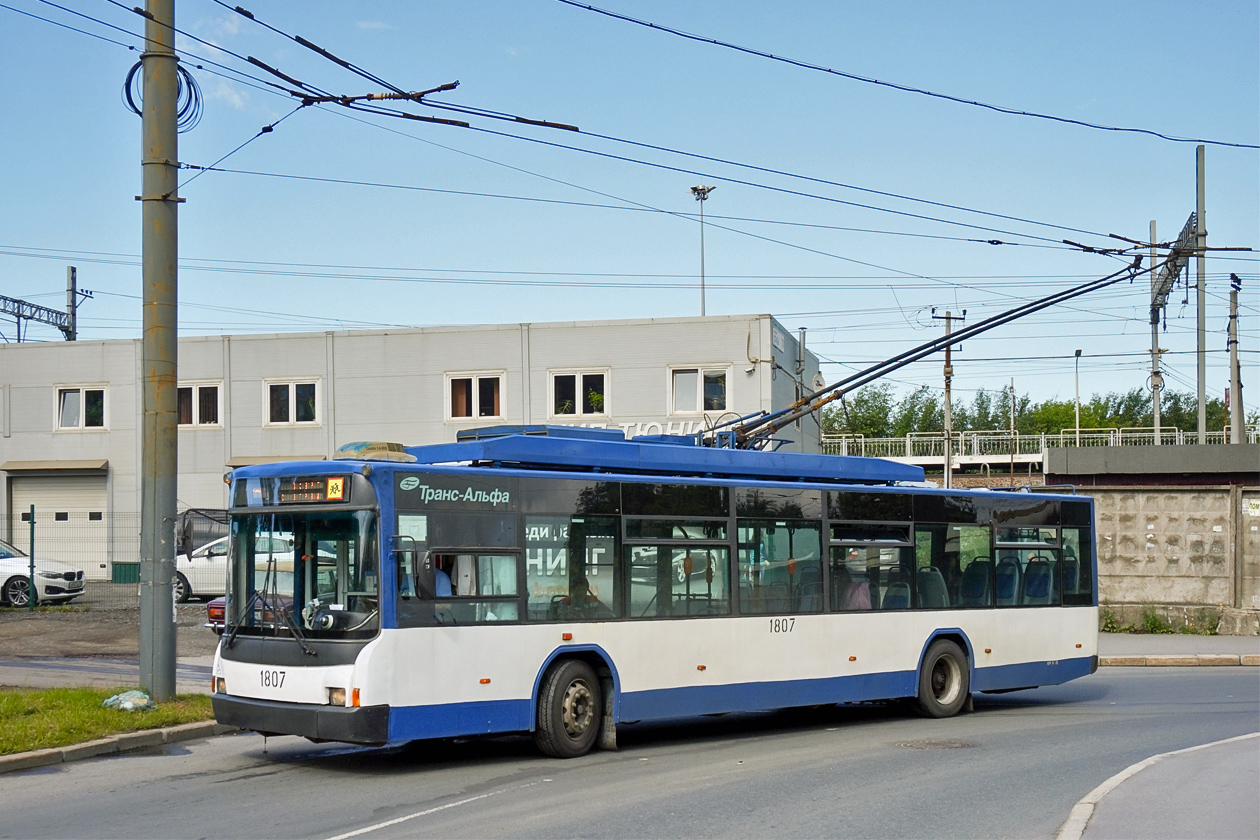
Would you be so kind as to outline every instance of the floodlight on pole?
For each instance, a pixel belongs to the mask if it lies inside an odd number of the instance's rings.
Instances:
[[[716,189],[716,186],[702,186],[691,186],[690,191],[700,204],[701,263],[701,317],[705,316],[705,297],[704,220],[703,211],[704,203],[712,190]]]

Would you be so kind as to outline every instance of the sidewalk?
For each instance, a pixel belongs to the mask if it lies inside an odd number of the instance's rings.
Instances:
[[[1232,665],[1260,666],[1260,636],[1209,636],[1174,634],[1144,634],[1100,633],[1098,650],[1101,666],[1211,666]]]
[[[1260,732],[1155,756],[1127,768],[1092,791],[1074,807],[1057,836],[1057,840],[1119,840],[1126,838],[1195,840],[1252,839],[1260,836],[1260,804],[1255,796],[1260,787]]]
[[[136,657],[40,657],[0,659],[0,686],[31,688],[79,687],[113,688],[139,685],[139,663]],[[213,655],[178,658],[176,670],[176,692],[209,694]]]

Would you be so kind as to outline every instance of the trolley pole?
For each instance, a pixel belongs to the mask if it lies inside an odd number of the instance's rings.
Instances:
[[[140,607],[139,672],[141,685],[159,702],[172,699],[175,693],[175,610],[171,583],[174,575],[177,455],[177,216],[178,197],[177,110],[178,89],[177,58],[174,49],[174,0],[146,0],[145,50],[143,54],[142,195],[143,332],[142,345],[143,397],[141,485]]]

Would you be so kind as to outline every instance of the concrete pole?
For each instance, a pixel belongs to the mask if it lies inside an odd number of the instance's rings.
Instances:
[[[143,336],[142,341],[143,398],[141,484],[141,571],[140,682],[157,702],[167,701],[175,696],[176,640],[172,579],[174,575],[177,455],[177,196],[177,60],[174,50],[174,0],[146,0],[145,51],[143,57],[142,193]]]
[[[944,426],[944,488],[952,488],[952,423],[951,384],[953,371],[951,361],[951,346],[946,343],[945,352],[944,377],[944,402],[943,406]],[[951,333],[951,312],[947,311],[945,315],[945,335],[948,340]]]
[[[1199,145],[1196,152],[1197,188],[1196,210],[1197,320],[1197,337],[1198,421],[1198,438],[1197,442],[1201,445],[1206,443],[1206,281],[1205,253],[1207,232],[1205,218],[1205,146]]]
[[[1162,375],[1160,369],[1160,354],[1158,346],[1158,315],[1152,312],[1151,337],[1152,376],[1151,380],[1154,435],[1154,445],[1161,446],[1161,405]],[[1151,270],[1151,283],[1153,292],[1157,281],[1156,264],[1157,260],[1156,247],[1156,220],[1150,220],[1150,247],[1149,258]]]
[[[1241,379],[1238,354],[1238,298],[1241,282],[1236,274],[1231,274],[1229,334],[1230,372],[1230,395],[1231,399],[1230,414],[1230,443],[1239,444],[1244,442],[1244,416]]]
[[[76,268],[72,266],[67,266],[67,303],[66,307],[69,331],[66,340],[73,341],[77,340],[77,285]]]
[[[1078,348],[1075,352],[1075,446],[1080,448],[1080,401],[1079,378],[1079,361],[1082,350]]]

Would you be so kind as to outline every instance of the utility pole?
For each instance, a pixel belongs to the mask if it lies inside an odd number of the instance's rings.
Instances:
[[[1162,375],[1160,369],[1160,353],[1158,345],[1158,311],[1155,311],[1151,320],[1151,383],[1154,435],[1154,445],[1161,446],[1161,405]],[[1150,238],[1149,261],[1151,269],[1151,285],[1153,298],[1157,291],[1158,281],[1156,266],[1157,255],[1156,250],[1156,220],[1150,220]]]
[[[943,479],[944,488],[952,488],[952,416],[951,387],[953,371],[951,360],[951,353],[952,345],[947,343],[952,331],[952,313],[947,310],[944,317],[946,344],[945,348],[943,420],[944,454]],[[966,314],[965,309],[959,319],[964,321]],[[933,319],[939,318],[933,312]]]
[[[177,244],[178,168],[177,135],[178,60],[174,50],[174,0],[146,0],[145,49],[143,55],[142,194],[138,197],[142,204],[143,320],[142,354],[143,388],[141,488],[141,620],[139,646],[140,682],[159,703],[175,697],[175,612],[172,583],[174,577],[177,456]]]
[[[1196,155],[1196,239],[1197,297],[1197,337],[1198,420],[1197,441],[1201,446],[1206,443],[1206,274],[1205,258],[1207,233],[1205,218],[1205,147],[1199,144]]]
[[[65,338],[69,341],[77,341],[77,283],[76,268],[72,266],[67,266],[67,310],[68,332]]]
[[[1239,444],[1244,442],[1244,413],[1242,393],[1242,387],[1238,354],[1238,296],[1241,289],[1241,280],[1236,273],[1231,273],[1230,310],[1229,324],[1230,382],[1230,443]]]
[[[701,296],[701,316],[705,317],[705,256],[704,233],[704,220],[703,211],[704,203],[712,190],[716,189],[716,186],[694,186],[689,189],[700,204],[701,269],[701,282],[700,286]]]
[[[1080,448],[1080,400],[1079,377],[1079,362],[1082,350],[1077,348],[1075,351],[1075,446]]]
[[[1012,376],[1009,388],[1010,440],[1010,486],[1014,486],[1015,481],[1014,476],[1014,469],[1016,442],[1015,431],[1015,389],[1013,377]]]

